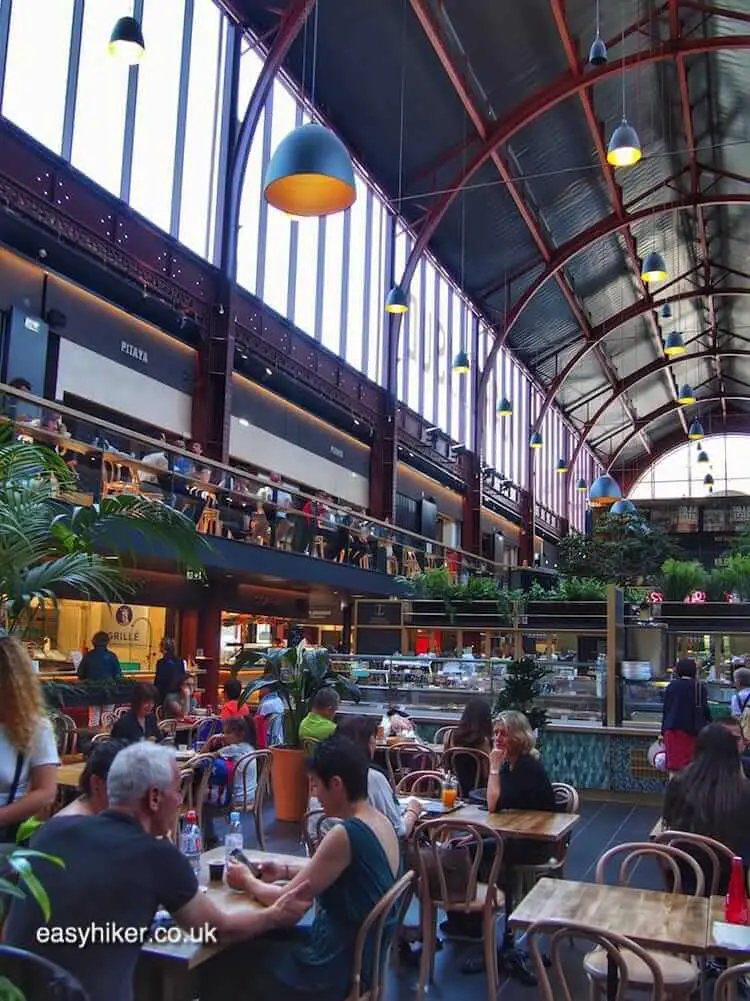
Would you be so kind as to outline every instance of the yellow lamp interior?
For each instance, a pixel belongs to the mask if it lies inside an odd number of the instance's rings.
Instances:
[[[144,54],[144,47],[137,43],[132,41],[121,39],[109,41],[108,48],[109,54],[116,59],[129,65],[133,65],[139,62],[142,58]]]
[[[682,405],[688,405],[692,404],[696,402],[696,398],[693,394],[693,396],[684,396],[678,397],[678,402]]]
[[[265,189],[266,200],[273,206],[286,214],[301,217],[322,216],[346,210],[354,203],[356,196],[356,189],[340,179],[326,175],[309,173],[291,175],[272,181]]]
[[[665,347],[664,350],[665,354],[670,357],[680,355],[686,352],[686,347],[683,345],[676,345],[674,346]]]
[[[648,283],[665,281],[668,276],[667,272],[663,270],[658,270],[656,271],[644,271],[641,276],[644,281]]]
[[[408,306],[404,304],[395,303],[393,304],[386,304],[385,311],[392,314],[402,314],[408,312]]]
[[[608,163],[613,166],[618,167],[631,166],[635,164],[641,159],[642,153],[639,147],[622,146],[624,147],[617,147],[608,151],[607,156]]]

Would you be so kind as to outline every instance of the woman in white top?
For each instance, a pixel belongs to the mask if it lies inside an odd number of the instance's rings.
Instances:
[[[14,637],[0,637],[0,842],[14,841],[18,824],[31,817],[42,816],[54,804],[57,788],[56,767],[59,762],[54,732],[45,712],[40,682],[26,649]]]

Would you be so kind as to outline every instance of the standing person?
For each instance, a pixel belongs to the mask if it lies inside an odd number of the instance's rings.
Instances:
[[[56,767],[59,762],[54,732],[45,711],[40,683],[27,651],[15,638],[7,636],[0,639],[0,842],[15,841],[16,829],[22,821],[46,812],[54,802],[57,790]]]
[[[706,685],[698,680],[696,661],[691,658],[684,658],[677,661],[674,677],[665,690],[663,707],[662,728],[666,758],[666,767],[671,772],[677,772],[687,767],[693,759],[698,734],[705,725],[711,722]]]
[[[92,638],[93,649],[84,654],[78,668],[78,677],[82,680],[93,681],[116,680],[120,678],[122,672],[118,656],[108,649],[109,639],[108,633],[104,631],[98,631]]]
[[[77,978],[90,1001],[133,1001],[133,977],[141,947],[140,936],[132,936],[132,930],[149,929],[159,906],[167,909],[181,928],[202,933],[214,928],[218,942],[241,939],[294,925],[310,906],[310,886],[299,880],[291,890],[281,892],[269,908],[244,907],[236,901],[224,911],[209,894],[201,892],[189,861],[169,839],[181,807],[180,774],[172,749],[140,742],[123,749],[114,760],[107,779],[109,808],[95,817],[66,817],[44,825],[34,839],[34,847],[55,859],[34,859],[34,870],[48,895],[56,927],[73,933],[63,944],[48,934],[44,915],[33,897],[13,900],[4,929],[4,944],[26,950],[55,963]],[[119,938],[94,934],[84,949],[75,932],[108,929],[119,932]]]
[[[161,706],[169,694],[177,692],[187,673],[183,659],[178,657],[174,639],[170,637],[164,637],[160,643],[160,650],[162,655],[156,664],[154,684],[158,694],[158,702]]]
[[[134,742],[146,739],[153,740],[158,740],[160,735],[156,718],[154,711],[157,694],[153,686],[146,684],[136,684],[133,689],[131,705],[130,709],[116,721],[110,734],[113,739]]]
[[[750,723],[745,716],[745,711],[750,709],[750,669],[742,667],[734,671],[733,678],[736,691],[731,700],[731,715],[739,720],[746,739],[750,734]]]

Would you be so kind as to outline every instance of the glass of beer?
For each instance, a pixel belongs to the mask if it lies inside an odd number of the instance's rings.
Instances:
[[[451,809],[454,805],[458,796],[458,784],[456,778],[450,775],[446,775],[443,779],[441,786],[441,798],[442,804],[445,809]]]

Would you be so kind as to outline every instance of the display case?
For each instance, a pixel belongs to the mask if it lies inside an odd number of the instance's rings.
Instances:
[[[606,661],[602,658],[593,663],[567,660],[546,661],[539,659],[548,669],[542,681],[542,693],[537,700],[538,705],[546,710],[549,722],[568,721],[606,724],[607,705],[606,700]]]
[[[659,730],[661,725],[665,689],[669,683],[670,677],[643,679],[619,678],[623,723],[643,725]],[[727,681],[721,681],[707,681],[709,707],[713,719],[729,715],[732,696],[736,689]]]

